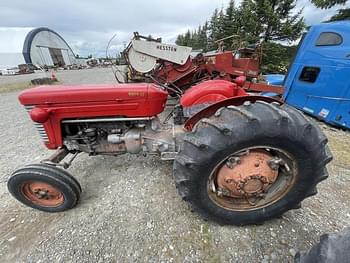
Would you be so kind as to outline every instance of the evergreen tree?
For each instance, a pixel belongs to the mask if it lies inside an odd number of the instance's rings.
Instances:
[[[346,20],[350,20],[350,8],[346,8],[348,9],[342,9],[338,10],[338,13],[330,18],[329,21],[329,22],[334,21]]]
[[[293,14],[296,4],[296,0],[284,0],[280,1],[272,0],[255,0],[255,14],[257,18],[259,23],[258,28],[262,36],[264,41],[293,41],[298,39],[301,35],[305,27],[304,18],[301,16],[302,10],[300,10],[295,14]]]
[[[347,0],[311,0],[312,3],[316,6],[323,9],[327,9],[332,7],[336,5],[344,5],[349,1]],[[331,17],[329,21],[327,22],[333,21],[346,20],[350,20],[350,8],[347,8],[343,9],[339,9],[337,14]]]
[[[183,35],[179,36],[176,43],[184,45],[194,45],[198,48],[207,46],[211,49],[217,48],[217,40],[237,33],[243,40],[250,42],[256,42],[261,38],[265,41],[293,41],[299,38],[305,27],[305,23],[301,14],[302,10],[296,13],[294,11],[296,4],[296,0],[284,0],[280,1],[274,0],[243,0],[239,8],[236,8],[233,0],[231,0],[225,11],[222,8],[221,10],[215,9],[209,22],[206,22],[206,26],[200,27],[194,32],[188,31]],[[206,39],[206,43],[202,44],[198,41]],[[226,45],[231,41],[227,39]]]
[[[286,73],[295,54],[297,50],[297,46],[285,46],[281,44],[270,42],[266,42],[268,43],[264,43],[263,62],[261,66],[261,71],[263,74],[280,73],[284,74]]]
[[[316,6],[323,9],[327,9],[339,4],[344,4],[348,1],[346,0],[311,0],[312,3]]]
[[[217,21],[218,25],[217,32],[216,40],[218,40],[222,38],[226,37],[225,32],[225,14],[223,9],[221,9],[218,15],[218,19]]]
[[[259,42],[259,37],[261,33],[262,29],[260,22],[256,13],[256,9],[257,7],[256,3],[252,0],[243,0],[238,10],[238,25],[239,33],[242,42],[255,43]]]
[[[230,1],[227,8],[226,8],[224,17],[223,21],[224,31],[225,36],[229,36],[235,34],[237,34],[238,28],[238,24],[237,22],[238,18],[237,9],[235,8],[235,4],[234,0],[230,0]]]
[[[185,34],[179,35],[176,41],[178,45],[190,46],[197,50],[202,49],[204,52],[210,50],[216,50],[218,46],[217,40],[237,34],[239,37],[235,39],[227,39],[224,44],[226,50],[233,48],[233,49],[253,43],[265,41],[264,48],[264,56],[262,68],[264,72],[277,72],[284,73],[291,59],[289,48],[279,44],[271,43],[275,41],[290,41],[297,40],[301,35],[305,27],[304,21],[301,15],[302,9],[295,13],[296,0],[243,0],[237,8],[235,2],[231,0],[226,8],[221,10],[215,9],[209,21],[204,24],[193,31],[188,30]]]
[[[181,33],[179,36],[178,34],[176,41],[174,42],[178,45],[183,45],[184,39],[183,35]]]
[[[208,22],[205,22],[203,26],[199,26],[198,30],[196,35],[194,35],[195,41],[196,44],[192,47],[197,50],[207,51],[208,49]]]
[[[210,20],[209,25],[209,37],[208,41],[209,49],[215,49],[216,47],[215,41],[218,39],[219,31],[219,13],[218,9],[215,9],[213,14]]]
[[[188,30],[185,35],[184,38],[184,45],[187,46],[191,46],[192,38],[191,40],[192,35],[190,31],[191,30]]]

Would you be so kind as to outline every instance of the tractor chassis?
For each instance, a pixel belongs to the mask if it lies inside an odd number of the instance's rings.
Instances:
[[[71,165],[74,160],[80,152],[79,151],[71,152],[64,146],[55,151],[53,154],[46,159],[43,160],[39,163],[59,167],[61,167],[65,169],[68,169]],[[68,160],[70,161],[66,162],[61,163],[67,156],[67,155],[71,153],[74,155]]]

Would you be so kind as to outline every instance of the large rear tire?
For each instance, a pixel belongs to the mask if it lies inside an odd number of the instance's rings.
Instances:
[[[203,119],[198,123],[192,132],[186,135],[181,149],[174,162],[174,177],[178,191],[182,198],[190,203],[194,210],[199,212],[202,216],[224,224],[242,225],[247,224],[259,224],[269,219],[277,217],[291,209],[299,208],[302,200],[317,193],[316,185],[328,177],[326,164],[331,161],[332,156],[327,146],[327,139],[316,123],[309,120],[297,110],[287,105],[271,104],[261,101],[254,103],[247,102],[240,107],[232,106],[222,108],[212,117]]]

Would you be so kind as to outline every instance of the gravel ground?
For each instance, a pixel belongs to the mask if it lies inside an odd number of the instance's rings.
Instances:
[[[13,199],[7,191],[6,182],[13,171],[25,164],[36,163],[48,155],[49,151],[42,146],[38,135],[27,115],[17,101],[17,92],[0,94],[0,126],[2,133],[0,140],[1,157],[0,162],[1,173],[0,182],[1,213],[0,218],[0,262],[293,262],[293,257],[296,251],[309,249],[319,239],[320,234],[340,231],[350,225],[350,133],[321,124],[329,139],[329,143],[335,159],[329,166],[330,178],[319,185],[319,194],[304,201],[302,209],[289,211],[280,218],[267,222],[263,225],[242,227],[222,226],[202,220],[196,213],[192,213],[177,194],[172,177],[172,162],[161,162],[157,157],[145,157],[137,155],[125,155],[118,157],[91,157],[81,154],[69,170],[81,183],[83,191],[80,203],[75,209],[57,214],[44,213],[25,207]],[[88,83],[113,82],[113,76],[109,69],[90,69],[90,70],[58,72],[58,79],[64,83]]]
[[[89,68],[91,69],[79,70],[60,70],[54,73],[57,77],[59,81],[65,84],[87,84],[110,83],[116,83],[111,68]],[[51,77],[51,72],[35,72],[37,73],[12,76],[4,75],[0,75],[0,92],[2,85],[10,84],[23,83],[30,83],[31,80],[37,78]],[[124,69],[121,66],[120,69]]]

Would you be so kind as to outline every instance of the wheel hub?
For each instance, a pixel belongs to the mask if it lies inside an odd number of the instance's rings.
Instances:
[[[217,176],[218,192],[225,196],[236,198],[258,196],[262,196],[269,186],[276,181],[278,174],[278,169],[273,169],[270,164],[273,157],[268,151],[262,150],[256,150],[248,151],[241,155],[228,158],[226,162],[219,170]]]
[[[62,193],[53,186],[49,184],[42,182],[29,182],[22,185],[22,192],[25,197],[34,203],[44,206],[51,207],[57,206],[63,203],[64,199],[64,197]]]
[[[45,189],[42,189],[38,188],[40,189],[36,189],[35,188],[34,193],[39,199],[49,199],[50,197],[49,191]]]

